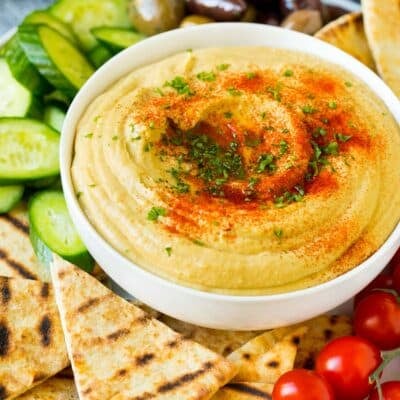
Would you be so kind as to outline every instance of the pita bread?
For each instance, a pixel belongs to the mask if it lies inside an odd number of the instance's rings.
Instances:
[[[362,0],[362,9],[364,14],[365,30],[377,67],[378,72],[384,80],[391,88],[398,97],[400,97],[400,31],[399,27],[400,15],[400,4],[398,0]]]
[[[266,332],[256,337],[231,354],[228,358],[237,366],[239,371],[232,381],[236,382],[254,382],[274,384],[281,375],[293,368],[300,338],[307,332],[307,327],[298,327],[296,328],[281,328]]]
[[[81,400],[117,400],[128,399],[197,400],[210,399],[216,391],[233,377],[235,370],[231,363],[209,350],[196,343],[187,340],[160,322],[145,314],[142,310],[119,297],[85,272],[55,256],[51,272],[68,350],[79,395]]]
[[[324,27],[314,35],[316,37],[337,47],[351,55],[374,71],[376,67],[364,30],[364,26],[363,17],[361,12],[356,12],[354,13],[346,14],[324,26]]]
[[[50,281],[50,275],[48,270],[40,265],[33,250],[29,237],[29,227],[26,206],[22,204],[8,214],[0,215],[0,275],[16,278],[35,279],[46,281]]]
[[[258,383],[230,383],[224,387],[219,390],[212,400],[260,400],[264,399],[268,400],[272,400],[272,394],[273,386],[272,384]]]
[[[350,318],[347,316],[333,316],[324,315],[303,323],[308,327],[307,334],[301,338],[295,362],[295,368],[300,368],[313,369],[315,364],[316,357],[322,348],[330,341],[336,338],[352,334],[352,326]]]
[[[64,341],[62,329],[51,286],[47,283],[43,283],[38,281],[0,277],[0,399],[12,398],[24,392],[67,367],[69,363]]]
[[[79,400],[74,381],[70,379],[51,378],[20,396],[16,400]]]

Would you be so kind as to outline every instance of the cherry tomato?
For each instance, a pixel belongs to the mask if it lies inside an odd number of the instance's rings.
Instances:
[[[382,384],[382,388],[383,400],[400,400],[400,381],[392,381]],[[377,392],[376,388],[372,393],[369,399],[370,400],[379,400],[378,390]]]
[[[334,392],[336,400],[363,400],[369,393],[373,386],[369,381],[369,376],[375,371],[382,361],[382,359],[378,348],[364,338],[353,336],[345,336],[333,340],[326,345],[321,351],[317,357],[316,364],[316,372],[326,380],[331,386]]]
[[[332,389],[326,381],[318,375],[315,372],[303,369],[295,369],[284,374],[279,378],[274,387],[272,395],[272,400],[334,400],[334,395]]]
[[[386,274],[381,274],[376,277],[373,281],[360,292],[356,295],[354,302],[354,307],[356,307],[359,302],[364,298],[367,296],[376,289],[392,289],[393,287],[393,279],[392,275]]]
[[[394,266],[393,272],[392,277],[393,275],[393,286],[396,291],[400,294],[400,260],[397,265]]]
[[[368,296],[361,300],[355,309],[353,323],[355,334],[369,340],[382,350],[390,350],[400,346],[400,304],[397,298],[394,294],[381,291],[375,291]]]

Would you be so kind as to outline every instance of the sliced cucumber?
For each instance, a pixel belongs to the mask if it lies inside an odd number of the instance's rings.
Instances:
[[[5,47],[4,54],[11,71],[16,80],[19,82],[31,92],[37,95],[42,95],[50,90],[50,85],[40,74],[34,65],[30,62],[21,46],[17,36],[15,35],[10,40]]]
[[[26,17],[23,22],[25,24],[31,24],[36,25],[43,24],[48,26],[52,28],[61,34],[75,44],[78,44],[77,38],[69,26],[46,10],[38,10],[33,12]]]
[[[54,176],[56,177],[44,178],[28,182],[26,182],[26,187],[38,190],[39,189],[46,189],[53,188],[53,185],[57,185],[59,181],[59,176]]]
[[[102,43],[112,51],[116,53],[132,45],[145,38],[145,35],[134,31],[132,29],[128,29],[112,27],[100,27],[94,28],[91,31],[98,41]]]
[[[66,96],[65,94],[58,90],[56,90],[44,96],[44,102],[47,104],[56,104],[61,107],[67,109],[71,103],[71,99]]]
[[[131,25],[127,12],[129,0],[58,0],[54,5],[50,7],[50,12],[63,21],[71,26],[78,38],[82,46],[85,50],[89,51],[95,47],[97,43],[90,30],[97,26],[109,26],[130,27]]]
[[[24,190],[24,187],[19,185],[13,186],[4,186],[0,187],[0,214],[6,213],[12,210],[14,207],[22,198]]]
[[[43,119],[45,123],[49,125],[53,128],[59,132],[61,132],[66,113],[58,107],[51,105],[50,105],[45,108],[44,113]]]
[[[36,194],[31,198],[29,205],[29,219],[32,229],[31,236],[33,236],[32,245],[37,246],[35,236],[39,238],[41,242],[51,250],[67,260],[79,266],[87,271],[91,271],[95,263],[80,238],[74,226],[67,209],[62,191],[44,191]],[[35,251],[42,252],[40,248]]]
[[[53,29],[45,25],[21,25],[18,30],[17,34],[22,47],[29,60],[36,66],[39,71],[50,83],[69,97],[73,97],[94,71],[94,69],[85,57],[70,41]]]
[[[58,175],[59,171],[59,144],[60,136],[58,132],[41,122],[32,119],[20,118],[0,118],[0,184],[6,184],[23,182],[46,178]]]
[[[32,226],[33,225],[30,225],[29,230],[29,234],[31,243],[38,260],[40,264],[46,268],[46,269],[50,268],[50,263],[52,262],[53,258],[53,254],[51,250],[49,248],[40,238]]]
[[[92,63],[96,68],[98,68],[111,58],[113,55],[108,48],[105,47],[101,45],[99,45],[94,48],[88,53],[88,57]]]
[[[41,114],[41,110],[42,106],[40,101],[28,90],[17,81],[12,74],[10,69],[5,59],[0,58],[0,117],[19,117],[30,116],[39,118]]]

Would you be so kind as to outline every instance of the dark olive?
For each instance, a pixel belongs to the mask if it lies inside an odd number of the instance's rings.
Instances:
[[[197,14],[204,15],[217,21],[230,21],[239,20],[243,16],[247,9],[247,2],[244,0],[186,0],[189,9],[191,13]]]
[[[249,0],[249,3],[253,4],[257,9],[264,11],[278,10],[279,8],[279,0]]]
[[[322,6],[320,0],[280,0],[280,7],[281,13],[285,16],[286,16],[295,11],[301,10],[304,9],[311,9],[318,10],[320,11]]]
[[[209,23],[216,22],[211,19],[207,17],[200,15],[188,15],[181,21],[180,26],[182,28],[192,26]]]
[[[281,25],[282,27],[301,32],[312,35],[322,28],[322,17],[320,11],[308,9],[300,10],[294,12],[289,15],[282,21]]]
[[[185,8],[185,4],[184,0],[131,0],[129,4],[129,15],[134,27],[140,31],[148,35],[152,35],[155,34],[178,27],[180,22],[184,16]]]
[[[338,18],[347,13],[348,13],[348,11],[340,7],[327,5],[323,5],[322,8],[322,13],[325,24]]]
[[[257,22],[261,23],[275,26],[279,26],[281,21],[281,18],[279,13],[272,11],[268,12],[260,13],[257,19]]]

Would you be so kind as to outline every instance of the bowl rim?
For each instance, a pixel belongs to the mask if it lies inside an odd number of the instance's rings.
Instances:
[[[114,69],[118,71],[119,62],[135,58],[134,53],[146,52],[148,48],[170,40],[175,40],[179,41],[179,37],[188,33],[209,35],[219,33],[226,33],[230,30],[249,30],[248,34],[268,34],[281,36],[292,41],[297,39],[301,42],[310,44],[316,48],[313,53],[308,47],[301,48],[301,52],[314,54],[318,48],[327,50],[331,54],[329,62],[337,64],[354,74],[368,85],[373,92],[383,101],[395,120],[400,126],[400,102],[394,94],[382,80],[372,71],[348,54],[337,48],[320,40],[304,34],[277,27],[252,23],[216,23],[173,30],[148,38],[125,50],[116,55],[96,71],[85,84],[74,99],[68,110],[62,130],[60,149],[60,165],[62,185],[68,209],[75,224],[90,234],[92,238],[119,262],[128,265],[138,274],[144,275],[173,290],[196,297],[211,300],[241,303],[273,302],[301,297],[330,289],[344,281],[352,278],[373,265],[384,255],[388,253],[392,254],[400,246],[400,220],[382,245],[369,257],[360,264],[348,271],[326,282],[302,289],[282,293],[253,295],[239,295],[211,292],[182,285],[162,277],[139,266],[119,252],[105,239],[101,236],[90,222],[81,208],[73,188],[71,170],[72,157],[77,124],[91,102],[98,96],[122,78],[124,74],[112,73]],[[100,83],[101,90],[95,90],[96,83],[103,77],[109,80],[109,84]],[[150,61],[128,68],[126,73],[142,66],[155,62],[154,58]],[[179,46],[171,55],[185,50]],[[294,49],[293,43],[286,46],[275,46]],[[360,71],[362,76],[355,74],[352,69]],[[107,78],[110,74],[114,76],[111,80]],[[89,96],[91,91],[97,94]],[[158,60],[166,58],[162,55]],[[201,46],[205,47],[217,47],[215,46]],[[339,64],[337,58],[341,59]]]

